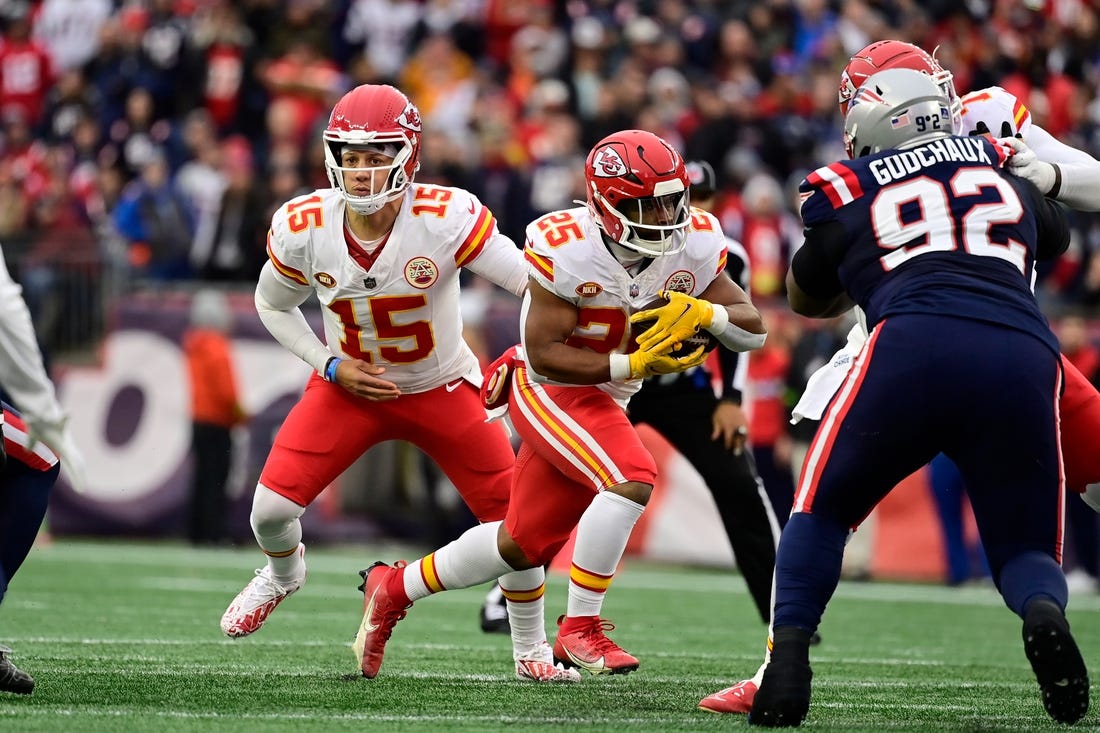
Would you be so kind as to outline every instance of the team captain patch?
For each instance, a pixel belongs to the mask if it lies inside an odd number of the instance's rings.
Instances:
[[[425,257],[415,257],[407,262],[405,269],[405,277],[408,283],[414,287],[420,289],[426,289],[432,286],[438,278],[439,274],[438,269],[433,261]]]

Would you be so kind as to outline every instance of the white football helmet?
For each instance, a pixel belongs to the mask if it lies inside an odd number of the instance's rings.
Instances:
[[[949,98],[934,80],[922,72],[905,68],[897,68],[876,73],[870,76],[851,98],[845,119],[844,142],[849,158],[857,158],[891,148],[908,148],[955,134],[955,125]]]

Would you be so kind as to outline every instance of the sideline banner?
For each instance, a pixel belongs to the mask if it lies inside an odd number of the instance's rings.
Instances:
[[[70,415],[73,436],[88,460],[88,493],[76,495],[61,479],[52,497],[49,516],[51,530],[59,534],[156,536],[180,534],[185,526],[191,473],[190,450],[191,434],[189,377],[180,343],[188,324],[190,297],[184,294],[134,298],[115,309],[111,333],[104,340],[98,366],[67,368],[57,379],[58,397]],[[251,297],[233,296],[233,356],[242,403],[253,418],[247,427],[248,449],[230,480],[229,495],[248,502],[274,434],[303,389],[311,369],[271,338],[255,313]],[[239,534],[241,523],[234,518],[229,525]],[[243,527],[249,537],[246,505]]]

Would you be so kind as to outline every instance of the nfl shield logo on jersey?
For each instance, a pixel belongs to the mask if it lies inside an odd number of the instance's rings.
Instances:
[[[368,276],[363,281],[365,289],[371,290],[377,287],[377,282],[375,276]]]
[[[632,283],[629,288],[629,296],[632,298],[637,298],[640,292],[640,288],[638,284]]]

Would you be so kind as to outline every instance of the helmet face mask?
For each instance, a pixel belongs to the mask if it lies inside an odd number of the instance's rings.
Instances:
[[[389,202],[401,197],[419,167],[419,154],[421,139],[421,122],[418,110],[405,95],[389,85],[361,85],[346,94],[333,108],[328,124],[323,133],[326,170],[331,184],[341,192],[350,209],[364,215],[374,214]],[[370,192],[362,196],[348,190],[344,174],[357,174],[365,171],[369,173]],[[360,165],[345,167],[345,151],[356,151],[361,161],[377,162],[389,158],[389,163],[369,167]],[[377,185],[383,177],[385,185]]]
[[[849,104],[856,92],[871,75],[885,70],[903,68],[919,71],[929,76],[948,99],[955,131],[961,129],[962,103],[954,86],[952,73],[942,67],[933,55],[914,45],[896,40],[885,40],[872,43],[852,55],[841,74],[838,99],[842,115],[847,113]]]
[[[856,158],[893,148],[909,148],[955,134],[954,119],[950,110],[950,102],[940,87],[928,75],[909,69],[891,69],[871,75],[850,100],[844,126],[844,142],[849,158]]]
[[[663,139],[651,133],[638,130],[628,130],[609,135],[594,146],[586,161],[585,172],[588,195],[587,204],[603,234],[614,243],[648,257],[658,257],[682,251],[690,222],[688,188],[690,183],[683,159]]]

